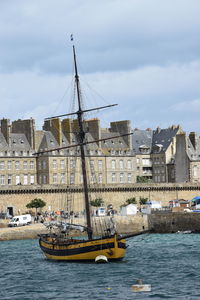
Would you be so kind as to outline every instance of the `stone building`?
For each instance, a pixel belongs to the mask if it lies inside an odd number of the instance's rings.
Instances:
[[[89,175],[88,179],[91,184],[107,184],[132,183],[136,182],[135,163],[135,156],[132,150],[131,136],[119,137],[115,138],[113,137],[132,132],[131,131],[130,121],[126,121],[112,122],[109,128],[104,129],[100,127],[100,120],[96,119],[92,119],[84,122],[84,124],[86,131],[86,139],[89,143],[86,148],[86,160],[89,171]],[[75,146],[78,142],[76,133],[77,131],[77,120],[67,119],[62,120],[58,119],[54,119],[45,121],[43,128],[43,136],[38,151],[40,152],[64,147],[63,149],[43,153],[37,157],[37,168],[38,184],[78,184],[82,183],[82,178],[80,156],[80,152],[79,147]],[[64,148],[71,146],[71,148]]]
[[[27,185],[36,183],[36,157],[32,155],[35,151],[34,139],[35,125],[33,119],[27,120],[20,120],[10,123],[10,119],[1,119],[0,146],[0,185]]]
[[[152,181],[153,172],[152,171],[152,161],[151,157],[152,145],[153,132],[152,130],[148,128],[147,130],[140,130],[136,128],[136,129],[133,130],[133,139],[132,137],[133,151],[135,152],[136,156],[136,172],[137,180],[138,182],[147,181]]]
[[[146,130],[141,130],[135,129],[133,132],[133,149],[136,155],[137,171],[137,176],[138,182],[144,182],[151,181],[156,183],[175,182],[175,165],[174,167],[176,148],[176,135],[183,131],[180,126],[174,125],[166,129],[160,129],[159,127],[155,130],[148,129]]]
[[[189,136],[187,136],[185,132],[183,132],[177,135],[176,153],[175,162],[175,170],[176,182],[200,182],[200,139],[196,132],[190,132]]]

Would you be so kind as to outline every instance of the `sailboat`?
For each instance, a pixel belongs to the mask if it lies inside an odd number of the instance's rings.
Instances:
[[[68,223],[60,223],[60,231],[52,233],[44,234],[39,235],[39,244],[41,249],[47,258],[53,260],[76,261],[95,261],[96,257],[104,258],[108,261],[121,260],[125,255],[127,246],[126,245],[126,240],[118,234],[111,218],[110,224],[106,226],[100,236],[96,236],[92,224],[91,209],[90,207],[89,192],[86,162],[85,146],[92,142],[87,142],[83,124],[85,119],[83,117],[86,112],[116,105],[116,104],[95,108],[85,110],[82,108],[80,88],[79,78],[76,57],[75,47],[73,44],[73,55],[75,74],[75,82],[78,110],[74,113],[57,116],[55,117],[61,117],[77,114],[78,130],[78,146],[80,150],[81,165],[82,171],[84,200],[85,204],[86,224],[85,226]],[[79,229],[86,232],[86,237],[82,237],[79,233],[77,237],[71,234],[74,229]],[[74,145],[65,147],[38,152],[39,155],[47,152],[74,147]],[[100,140],[93,142],[99,142]]]

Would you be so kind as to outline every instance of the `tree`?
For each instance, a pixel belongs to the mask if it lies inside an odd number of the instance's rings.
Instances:
[[[136,204],[137,202],[136,203],[136,198],[134,197],[130,198],[129,197],[126,201],[126,202],[128,205],[131,204]]]
[[[103,199],[101,198],[96,198],[95,200],[91,200],[90,202],[91,206],[98,207],[102,206],[104,203]]]
[[[144,176],[137,176],[136,180],[138,184],[139,183],[147,183],[152,181],[152,180]]]
[[[140,197],[139,203],[141,204],[139,205],[145,205],[148,200],[148,198]]]
[[[29,203],[25,206],[28,208],[35,208],[36,210],[36,215],[37,213],[37,209],[39,208],[43,208],[46,204],[46,202],[41,199],[37,198],[34,199]]]

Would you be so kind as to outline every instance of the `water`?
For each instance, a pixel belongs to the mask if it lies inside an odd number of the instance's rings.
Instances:
[[[200,299],[200,234],[150,234],[136,237],[127,241],[129,245],[126,258],[120,262],[104,264],[84,263],[53,262],[45,259],[38,245],[38,240],[10,241],[0,242],[0,300],[10,299],[14,300],[55,299],[82,299],[86,300],[91,299],[187,299]],[[131,286],[136,282],[136,279],[143,279],[144,283],[152,285],[152,292],[144,293],[135,293],[131,290]]]

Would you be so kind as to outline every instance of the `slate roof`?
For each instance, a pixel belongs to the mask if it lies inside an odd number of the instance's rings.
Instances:
[[[0,151],[28,151],[32,150],[30,145],[25,135],[26,134],[12,133],[10,134],[9,145],[7,142],[4,137],[2,133],[0,133]]]
[[[172,141],[173,137],[175,137],[180,128],[179,126],[172,126],[172,127],[165,129],[161,129],[157,128],[155,131],[154,129],[153,134],[152,147],[153,153],[156,146],[160,149],[160,152],[165,152],[169,146]],[[157,153],[157,148],[156,151]]]
[[[133,131],[132,139],[133,151],[137,154],[141,154],[140,147],[148,149],[147,152],[144,153],[149,154],[150,154],[152,146],[152,141],[153,131],[151,130],[142,130],[136,129],[134,130]]]

